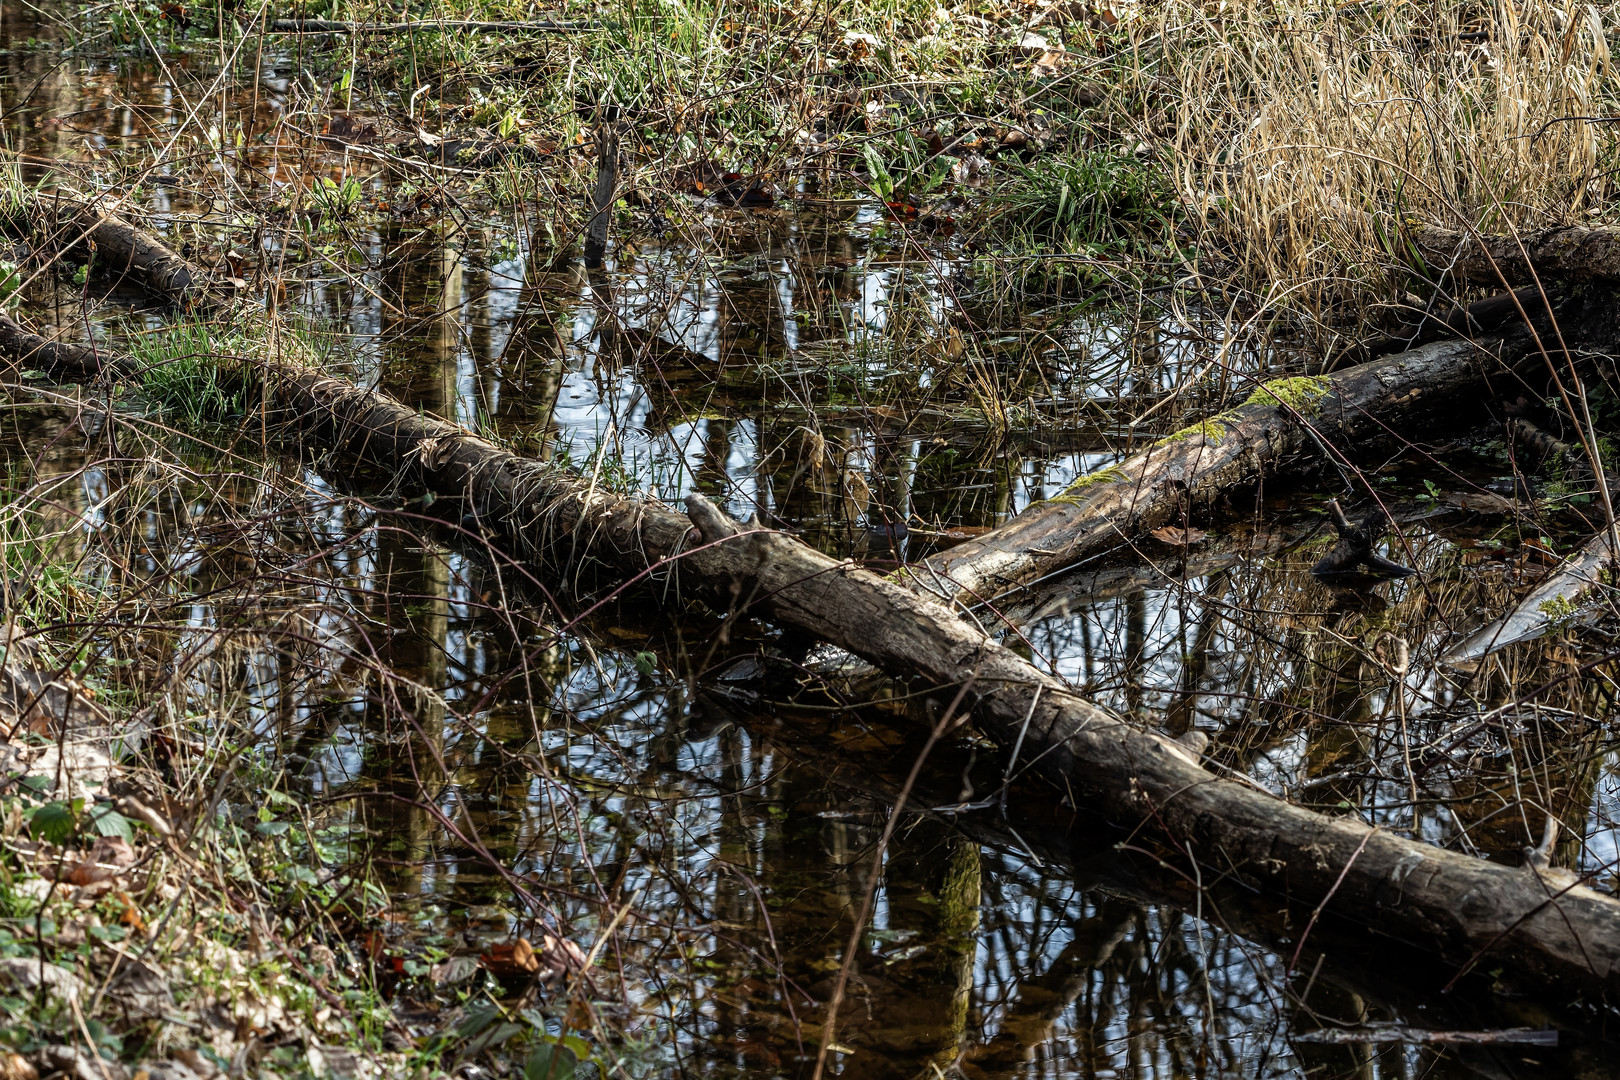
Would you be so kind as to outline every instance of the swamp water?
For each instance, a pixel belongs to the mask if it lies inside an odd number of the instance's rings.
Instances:
[[[249,409],[235,428],[193,427],[127,398],[110,442],[92,398],[40,388],[4,417],[12,497],[27,493],[85,576],[127,603],[116,663],[169,679],[178,709],[229,708],[244,759],[295,800],[335,857],[367,857],[389,892],[366,945],[409,1030],[424,1037],[446,1023],[428,986],[464,958],[546,923],[600,957],[593,1002],[634,1075],[808,1076],[854,918],[871,896],[828,1067],[839,1076],[1396,1077],[1608,1075],[1604,1030],[1547,1002],[1461,1000],[1410,989],[1390,943],[1324,926],[1300,959],[1264,910],[1204,912],[1192,890],[1141,879],[1035,792],[1003,787],[995,749],[967,743],[936,748],[879,860],[882,829],[924,738],[894,704],[842,709],[859,679],[788,702],[796,679],[759,656],[804,657],[803,645],[758,627],[726,627],[659,593],[573,594],[480,554],[475,523],[437,522],[433,509],[259,448]],[[233,271],[302,319],[336,365],[417,405],[667,500],[692,490],[882,568],[992,525],[1120,455],[1167,389],[1186,391],[1157,421],[1239,390],[1267,355],[1174,308],[1029,310],[991,325],[962,318],[965,256],[945,243],[921,251],[872,205],[807,198],[753,213],[683,204],[685,230],[620,246],[600,270],[555,262],[541,212],[474,193],[405,216],[377,210],[311,233],[284,214],[256,233],[247,207],[274,208],[311,177],[358,178],[370,208],[469,179],[434,172],[408,192],[363,152],[301,138],[279,122],[309,104],[293,57],[265,52],[259,83],[211,88],[276,139],[236,156],[187,140],[191,155],[141,177],[137,205],[200,258],[234,250]],[[1562,677],[1581,658],[1568,644],[1530,646],[1474,681],[1436,671],[1435,657],[1540,568],[1531,549],[1495,558],[1503,522],[1454,510],[1443,495],[1490,470],[1462,448],[1440,462],[1416,453],[1379,477],[1418,577],[1359,596],[1332,595],[1306,572],[1330,540],[1316,525],[1329,488],[1268,494],[1189,549],[1157,545],[1075,574],[1005,608],[1026,650],[1102,703],[1174,733],[1205,731],[1217,764],[1322,812],[1353,814],[1463,850],[1515,863],[1549,811],[1570,824],[1554,861],[1610,881],[1617,848],[1611,686],[1598,672],[1518,705],[1517,691]],[[70,52],[46,23],[8,3],[0,16],[8,139],[31,180],[48,161],[70,162],[76,188],[131,181],[210,90],[216,69],[200,57],[148,60]],[[1322,1031],[1374,1023],[1468,1030],[1563,1027],[1561,1045],[1435,1046],[1398,1039],[1333,1046]],[[171,319],[121,292],[93,302],[92,334],[120,341]],[[26,295],[33,321],[77,329],[84,287],[47,274]],[[1392,678],[1381,642],[1410,643],[1410,673]],[[969,361],[952,358],[952,326],[964,326]],[[1556,514],[1526,533],[1579,531]]]

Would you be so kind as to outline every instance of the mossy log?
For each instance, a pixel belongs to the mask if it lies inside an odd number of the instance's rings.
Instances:
[[[1620,999],[1620,902],[1581,886],[1565,889],[1526,869],[1505,867],[1401,838],[1353,820],[1316,814],[1200,768],[1175,741],[1133,726],[1080,697],[943,606],[784,534],[734,522],[697,494],[689,497],[686,515],[645,499],[612,492],[560,466],[518,457],[464,430],[331,376],[282,364],[262,368],[267,399],[289,429],[347,457],[393,472],[407,485],[467,500],[482,523],[500,534],[509,553],[553,572],[572,572],[583,558],[605,564],[621,579],[645,573],[663,585],[657,594],[698,597],[731,616],[748,609],[847,649],[898,679],[937,689],[943,706],[958,687],[970,686],[969,712],[981,730],[1005,748],[1021,747],[1017,767],[1046,777],[1075,806],[1103,815],[1125,838],[1196,875],[1235,877],[1257,892],[1309,910],[1323,903],[1391,942],[1429,952],[1456,970],[1483,963],[1510,984]]]
[[[965,602],[986,601],[1108,552],[1223,496],[1304,464],[1322,464],[1327,452],[1351,457],[1389,450],[1406,433],[1454,428],[1486,396],[1482,392],[1492,374],[1506,374],[1536,357],[1533,335],[1521,327],[1491,340],[1439,342],[1324,376],[1279,379],[1262,385],[1240,406],[1162,439],[1124,461],[1076,480],[1063,493],[1034,505],[999,528],[934,555],[902,573],[907,587]]]
[[[1607,589],[1613,597],[1611,569],[1615,562],[1608,531],[1604,531],[1590,538],[1533,588],[1503,616],[1478,629],[1448,649],[1441,661],[1444,665],[1465,670],[1475,669],[1487,657],[1511,645],[1537,638],[1577,620],[1593,600]]]
[[[1321,917],[1361,923],[1374,941],[1431,956],[1454,972],[1488,971],[1502,984],[1528,992],[1620,1002],[1620,902],[1591,889],[1415,842],[1349,818],[1320,815],[1204,769],[1174,740],[1133,726],[1080,696],[943,605],[780,533],[730,520],[699,494],[688,497],[686,515],[646,499],[614,492],[557,464],[521,458],[451,423],[421,414],[381,393],[293,364],[264,362],[256,367],[266,405],[282,430],[339,455],[335,460],[388,470],[403,486],[465,500],[482,525],[516,558],[566,576],[589,558],[622,580],[643,576],[661,585],[652,595],[700,598],[729,616],[756,612],[848,650],[917,689],[934,688],[941,708],[965,688],[964,713],[1012,756],[1012,771],[1044,778],[1075,808],[1099,815],[1134,850],[1268,910],[1287,908],[1295,928]],[[1166,452],[1199,454],[1204,437],[1183,439]],[[1325,413],[1334,408],[1334,393],[1314,397]],[[1420,357],[1406,364],[1430,370]]]

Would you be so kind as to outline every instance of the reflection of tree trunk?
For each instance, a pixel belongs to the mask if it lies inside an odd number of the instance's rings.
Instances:
[[[367,762],[367,775],[380,794],[370,802],[371,826],[388,846],[387,859],[398,862],[397,879],[404,892],[420,890],[421,869],[429,853],[434,826],[427,810],[388,798],[391,794],[420,802],[435,799],[446,778],[441,766],[446,715],[441,691],[446,684],[450,570],[445,554],[396,529],[379,531],[377,589],[382,598],[391,630],[378,652],[383,671],[378,691],[382,704],[382,731]]]
[[[1312,722],[1306,753],[1305,777],[1311,780],[1335,777],[1311,788],[1301,797],[1302,804],[1330,813],[1357,812],[1364,802],[1364,781],[1351,773],[1368,759],[1363,730],[1371,719],[1370,686],[1362,680],[1363,653],[1352,645],[1344,645],[1325,652],[1321,660],[1331,687],[1321,711],[1334,720]]]
[[[1131,716],[1142,716],[1145,695],[1146,649],[1146,599],[1144,591],[1136,591],[1126,598],[1127,619],[1125,657],[1122,674],[1128,711]]]
[[[878,437],[874,476],[877,487],[873,518],[886,527],[880,540],[874,541],[872,555],[890,557],[897,562],[905,563],[907,539],[906,527],[910,517],[912,475],[916,458],[917,440],[903,434]]]
[[[1105,898],[1100,901],[1095,914],[1075,926],[1073,938],[1043,975],[1030,977],[1018,985],[1018,995],[1007,1007],[998,1034],[988,1042],[968,1050],[964,1057],[974,1076],[992,1077],[999,1074],[1014,1074],[1029,1057],[1031,1050],[1051,1038],[1058,1021],[1092,982],[1094,971],[1111,958],[1117,945],[1129,932],[1142,908],[1126,901]]]
[[[980,897],[980,851],[978,845],[945,825],[928,820],[894,834],[882,881],[888,908],[887,939],[879,947],[900,957],[883,966],[867,965],[860,1008],[852,1011],[853,1024],[841,1024],[840,1041],[855,1045],[858,1051],[844,1062],[841,1078],[906,1075],[931,1078],[955,1061],[965,1032],[972,989]]]
[[[731,449],[731,440],[734,423],[729,420],[713,417],[704,421],[703,454],[695,476],[697,489],[711,495],[723,505],[728,499],[729,475],[728,466]]]
[[[1210,649],[1222,615],[1220,601],[1227,591],[1230,579],[1224,567],[1212,574],[1201,597],[1201,608],[1194,641],[1187,660],[1184,665],[1181,689],[1167,712],[1166,727],[1170,734],[1179,736],[1196,728],[1198,692],[1207,670]]]

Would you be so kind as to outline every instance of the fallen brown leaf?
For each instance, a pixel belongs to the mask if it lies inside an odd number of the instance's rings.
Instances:
[[[514,978],[533,974],[541,968],[541,961],[526,938],[519,938],[515,941],[495,944],[480,957],[484,967],[498,978]]]
[[[1177,547],[1185,547],[1194,545],[1207,539],[1208,533],[1189,526],[1184,529],[1172,526],[1167,526],[1152,531],[1151,534],[1154,538],[1167,545]]]
[[[119,837],[104,837],[97,838],[87,857],[66,873],[65,880],[73,885],[84,886],[111,881],[135,863],[137,857],[128,842]]]

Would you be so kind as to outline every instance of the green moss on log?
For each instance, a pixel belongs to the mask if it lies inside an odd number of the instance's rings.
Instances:
[[[1315,416],[1319,409],[1321,400],[1332,390],[1331,379],[1319,376],[1297,376],[1272,380],[1262,385],[1251,394],[1243,405],[1262,405],[1268,407],[1285,407],[1294,413],[1308,417]]]
[[[1152,450],[1172,445],[1196,436],[1202,436],[1206,445],[1215,445],[1227,434],[1229,422],[1225,413],[1181,429],[1159,440],[1152,445]]]
[[[1090,488],[1125,480],[1128,476],[1117,466],[1108,466],[1076,479],[1059,494],[1050,498],[1047,502],[1066,502],[1078,505]]]

